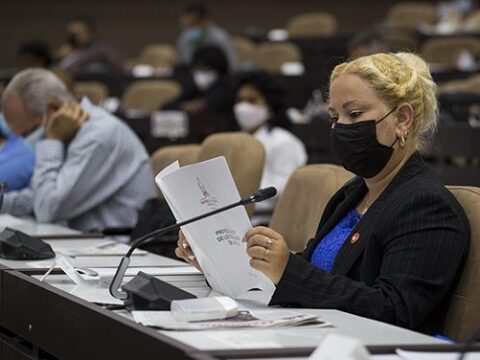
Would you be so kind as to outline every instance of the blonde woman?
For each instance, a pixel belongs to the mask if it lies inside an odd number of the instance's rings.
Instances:
[[[330,90],[330,107],[332,148],[346,169],[358,175],[336,193],[329,202],[321,219],[315,239],[311,239],[302,255],[291,254],[282,235],[267,227],[255,227],[246,234],[247,250],[251,258],[251,266],[265,273],[277,286],[270,303],[313,308],[335,308],[355,314],[432,334],[440,332],[451,293],[463,267],[469,243],[469,225],[463,210],[450,192],[431,175],[421,156],[437,125],[437,102],[435,96],[435,85],[424,61],[412,53],[370,55],[337,66],[331,75]],[[190,255],[188,248],[176,252],[183,257]],[[179,241],[180,249],[185,241],[182,235]]]

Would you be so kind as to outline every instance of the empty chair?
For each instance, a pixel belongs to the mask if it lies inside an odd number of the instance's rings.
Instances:
[[[149,65],[156,68],[167,67],[172,67],[176,63],[177,57],[176,50],[172,45],[168,44],[163,44],[150,44],[144,47],[141,51],[138,59],[136,60],[137,64],[144,64]]]
[[[241,197],[248,196],[259,188],[264,165],[265,151],[263,145],[251,135],[243,132],[237,132],[233,133],[219,133],[211,135],[203,141],[197,161],[202,161],[220,156],[225,156],[227,162]],[[247,208],[248,213],[251,217],[254,207],[250,204]]]
[[[255,63],[255,57],[256,47],[255,43],[247,38],[238,36],[231,39],[236,53],[240,63],[249,65]]]
[[[181,91],[181,87],[177,82],[169,80],[143,80],[139,81],[136,81],[129,85],[125,91],[122,98],[122,107],[125,109],[139,109],[150,113],[159,109],[163,105],[179,96]]]
[[[287,23],[286,27],[289,33],[289,36],[293,38],[320,37],[325,37],[334,36],[337,31],[337,18],[328,12],[313,12],[309,13],[299,14],[291,18]]]
[[[471,239],[469,254],[462,274],[454,292],[449,307],[444,328],[444,334],[450,338],[460,342],[466,341],[480,325],[480,312],[479,308],[480,300],[480,226],[478,222],[478,215],[480,212],[480,187],[449,186],[449,189],[455,196],[464,209],[470,223]]]
[[[99,82],[91,81],[86,81],[84,82],[79,82],[75,83],[73,91],[74,95],[77,99],[82,99],[80,98],[87,97],[93,103],[97,105],[104,99],[108,96],[108,88],[103,84]]]
[[[480,75],[474,75],[466,79],[453,80],[439,86],[439,94],[452,93],[469,93],[474,94],[480,96]]]
[[[181,167],[182,166],[192,164],[196,162],[201,148],[199,144],[184,144],[180,145],[165,146],[154,152],[151,156],[151,160],[152,168],[154,175],[155,175],[173,162],[178,160]]]
[[[457,37],[437,38],[432,38],[425,41],[421,48],[421,55],[427,62],[441,64],[456,67],[458,62],[458,58],[462,51],[467,51],[475,57],[480,55],[480,40],[474,37],[462,36]]]
[[[389,27],[410,29],[414,29],[423,24],[427,24],[432,25],[436,23],[437,15],[435,4],[426,2],[399,2],[391,7],[388,12],[384,23]]]
[[[290,250],[296,252],[304,250],[307,241],[314,237],[322,214],[329,200],[337,190],[354,175],[338,165],[324,164],[314,164],[305,166],[298,169],[292,174],[282,194],[275,207],[270,224],[270,227],[283,235],[288,245]]]
[[[261,68],[270,72],[277,73],[281,71],[282,65],[288,62],[301,62],[301,53],[297,45],[289,42],[284,42],[282,43],[264,43],[257,46],[256,58],[255,63]]]
[[[155,176],[162,170],[169,165],[175,161],[179,161],[180,166],[188,165],[197,162],[198,156],[201,148],[199,144],[183,144],[179,145],[165,146],[154,152],[151,156],[151,163],[154,176]],[[163,195],[159,191],[160,197],[164,196]]]

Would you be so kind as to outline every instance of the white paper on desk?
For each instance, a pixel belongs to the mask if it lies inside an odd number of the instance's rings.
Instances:
[[[80,285],[90,286],[90,282],[79,275],[75,269],[74,265],[64,256],[57,256],[55,260],[55,265],[61,268],[62,270],[75,284]]]
[[[56,249],[56,252],[69,256],[121,256],[125,255],[128,251],[130,247],[128,245],[120,243],[116,241],[107,240],[92,246],[82,248],[68,249]],[[145,255],[149,253],[144,250],[136,249],[132,255]]]
[[[280,310],[278,311],[264,311],[250,312],[250,316],[239,316],[221,320],[201,321],[187,322],[178,320],[172,316],[170,311],[131,311],[135,321],[144,325],[171,330],[198,330],[221,329],[261,328],[268,328],[284,326],[292,326],[310,323],[314,323],[318,324],[320,321],[317,315],[293,312],[289,311]],[[331,326],[331,324],[324,322],[325,326]]]
[[[0,217],[0,229],[2,229],[6,227],[14,227],[23,225],[24,223],[22,220],[16,217],[12,216],[8,214],[1,214]]]
[[[250,259],[246,251],[246,244],[242,240],[245,234],[252,226],[244,207],[234,208],[198,221],[183,227],[181,227],[212,289],[224,295],[235,298],[253,288],[258,288],[270,294],[274,291],[273,283],[262,273],[250,267],[249,263]],[[219,157],[180,168],[178,162],[173,163],[158,174],[155,179],[178,222],[194,217],[239,201],[240,197],[227,164],[224,157]]]
[[[201,274],[201,272],[195,268],[191,266],[175,266],[171,267],[131,267],[126,270],[125,276],[133,276],[137,275],[139,271],[141,271],[153,276],[165,276],[188,275],[194,275]],[[114,276],[116,272],[117,268],[110,268],[90,267],[88,268],[98,273],[100,277],[105,277]]]
[[[91,286],[83,284],[77,286],[70,291],[70,294],[74,295],[86,301],[99,304],[108,305],[122,305],[123,301],[115,298],[111,296],[108,288],[96,286]]]
[[[63,256],[58,256],[56,259],[56,265],[60,267],[65,273],[76,285],[69,293],[87,301],[102,304],[123,304],[123,301],[113,298],[109,292],[109,289],[101,285],[97,278],[92,278],[88,280],[77,273],[74,266],[69,260],[69,259]]]
[[[396,352],[402,360],[457,360],[460,355],[458,352],[431,352],[409,351],[398,349],[397,348]],[[464,360],[480,360],[480,352],[476,352],[472,353],[467,353],[463,359]]]

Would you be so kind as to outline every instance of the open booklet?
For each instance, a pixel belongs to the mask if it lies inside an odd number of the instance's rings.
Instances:
[[[249,263],[250,259],[246,251],[246,243],[242,240],[245,234],[252,226],[244,207],[240,206],[206,218],[182,227],[184,233],[212,289],[217,292],[235,299],[246,293],[249,289],[260,289],[270,296],[264,301],[268,301],[274,289],[273,283],[262,273],[250,267]],[[218,157],[213,159],[180,168],[178,162],[173,163],[158,174],[155,179],[178,222],[212,211],[239,201],[240,196],[234,182],[226,161],[224,157]]]
[[[266,328],[304,325],[309,324],[318,327],[329,327],[333,326],[331,323],[320,320],[319,315],[296,312],[287,310],[267,310],[265,311],[259,310],[251,312],[246,310],[240,312],[237,316],[230,318],[220,320],[198,321],[187,322],[178,320],[168,311],[133,311],[132,314],[135,321],[146,326],[156,327],[169,330],[200,330],[217,329]]]

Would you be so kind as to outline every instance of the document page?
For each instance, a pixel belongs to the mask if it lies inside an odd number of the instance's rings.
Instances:
[[[273,283],[262,273],[250,267],[249,263],[250,259],[246,251],[246,244],[243,240],[244,235],[252,226],[249,218],[244,207],[240,206],[206,218],[183,227],[181,227],[212,289],[222,294],[235,298],[251,289],[256,288],[272,293],[274,288]],[[239,201],[240,197],[227,164],[224,157],[219,157],[203,162],[179,168],[176,162],[157,175],[156,181],[172,210],[178,222],[183,221]]]
[[[320,320],[317,315],[301,313],[290,311],[279,310],[274,312],[270,311],[257,311],[255,312],[243,311],[235,317],[219,320],[197,321],[190,322],[177,320],[169,311],[133,311],[132,314],[135,321],[144,325],[154,327],[171,330],[197,330],[220,329],[260,328],[266,328],[290,326],[296,326],[309,324],[313,324],[317,327],[331,327],[333,324]]]

